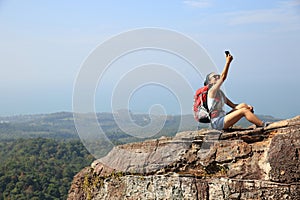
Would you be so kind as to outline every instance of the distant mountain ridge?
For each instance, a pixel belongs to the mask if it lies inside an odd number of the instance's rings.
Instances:
[[[0,117],[0,139],[31,138],[40,137],[44,138],[67,139],[77,139],[78,135],[75,127],[73,113],[71,112],[59,112],[55,113],[45,114],[21,115]],[[163,135],[168,136],[174,136],[179,131],[197,130],[199,124],[194,119],[192,115],[169,115],[165,116],[166,121],[163,129],[158,133],[156,137],[159,137]],[[121,143],[127,143],[125,138],[132,137],[124,132],[117,125],[114,116],[123,117],[112,113],[96,113],[98,121],[102,128],[108,136],[112,135],[116,136],[112,139],[117,139]],[[139,126],[145,126],[152,120],[148,114],[139,114],[131,113],[131,120]],[[272,122],[281,120],[271,116],[263,115],[258,116],[263,120]],[[238,125],[245,127],[249,125],[244,119]],[[201,123],[199,128],[206,128],[209,126]],[[122,122],[126,124],[128,119],[124,119]],[[179,130],[180,121],[182,123]]]

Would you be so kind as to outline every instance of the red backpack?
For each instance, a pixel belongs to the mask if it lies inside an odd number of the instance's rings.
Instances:
[[[206,123],[210,123],[210,116],[208,107],[207,102],[207,96],[209,88],[208,85],[205,86],[197,90],[194,96],[194,103],[193,105],[194,117],[197,122]]]

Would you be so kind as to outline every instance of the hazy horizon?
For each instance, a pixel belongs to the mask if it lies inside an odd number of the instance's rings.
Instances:
[[[53,111],[55,112],[43,113],[25,113],[21,114],[5,115],[0,115],[0,118],[19,117],[25,116],[38,115],[47,115],[63,113],[68,113],[72,114],[75,112],[69,111]],[[165,114],[168,116],[192,116],[193,118],[193,113],[181,114],[172,113],[170,114]],[[150,113],[128,110],[134,115],[149,115]],[[286,119],[279,116],[276,116],[264,114],[256,114],[259,116],[274,117],[272,118],[279,119]],[[104,111],[102,112],[96,112],[96,114],[115,114],[111,112],[106,112]],[[297,115],[289,117],[292,118],[297,116],[299,115]],[[126,110],[126,108],[124,109],[120,109],[120,111]],[[88,113],[80,113],[83,114],[90,114]],[[158,113],[157,115],[159,116],[160,114]],[[156,115],[155,113],[153,114],[153,113],[151,114]]]

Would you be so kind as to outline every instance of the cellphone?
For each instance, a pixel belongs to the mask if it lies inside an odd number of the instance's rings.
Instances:
[[[227,56],[231,53],[229,51],[225,51],[226,56]]]

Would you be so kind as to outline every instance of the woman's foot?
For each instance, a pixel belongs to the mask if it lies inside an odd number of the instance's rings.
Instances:
[[[255,126],[258,128],[264,128],[270,125],[272,123],[270,122],[264,122],[264,120],[261,126]]]
[[[263,126],[264,128],[270,125],[272,123],[270,122],[263,122]]]

